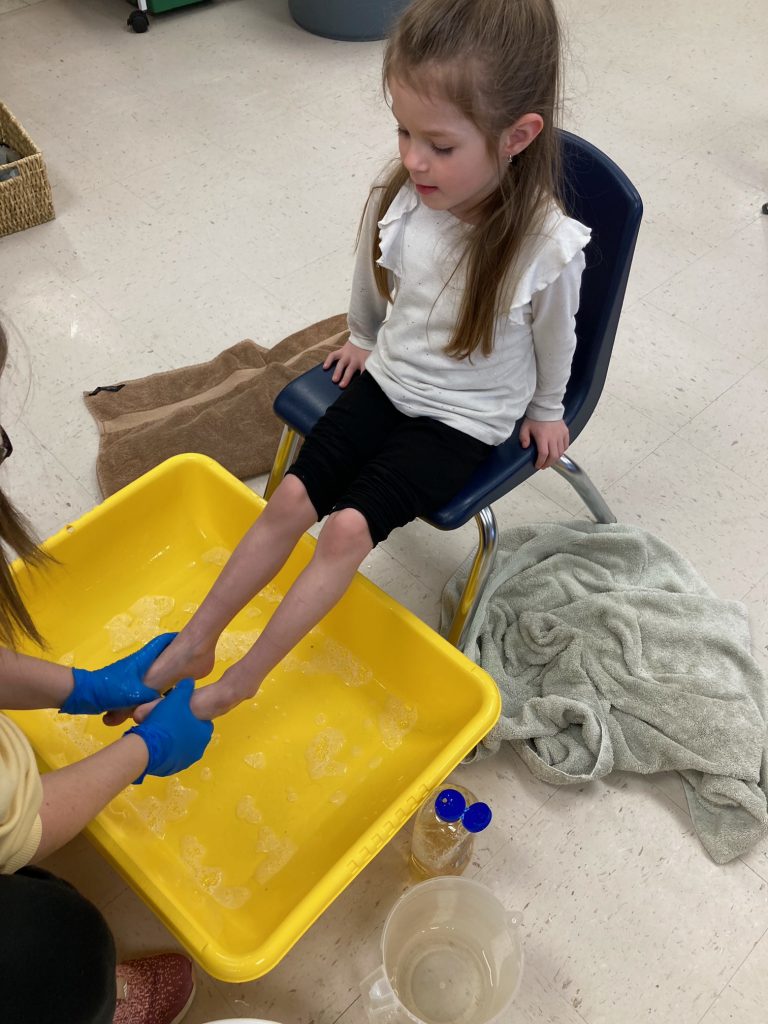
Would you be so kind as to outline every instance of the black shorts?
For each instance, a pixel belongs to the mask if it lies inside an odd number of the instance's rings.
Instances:
[[[305,440],[297,459],[289,470],[303,482],[319,520],[331,512],[346,508],[354,508],[364,514],[374,545],[384,540],[393,529],[438,509],[456,495],[494,447],[429,417],[410,417],[396,409],[370,374],[364,373],[354,379],[321,418]]]

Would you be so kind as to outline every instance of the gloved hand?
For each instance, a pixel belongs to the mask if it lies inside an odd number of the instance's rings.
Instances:
[[[134,783],[141,783],[147,774],[162,777],[171,775],[188,767],[201,757],[213,733],[213,723],[196,718],[188,705],[194,689],[193,679],[184,679],[154,708],[143,723],[128,730],[124,735],[138,734],[146,744],[149,754],[149,762],[144,772]]]
[[[158,698],[158,691],[144,685],[143,678],[154,661],[178,634],[167,633],[156,637],[138,651],[103,668],[92,671],[73,668],[74,688],[61,707],[60,712],[68,714],[96,714],[111,710],[134,707]]]

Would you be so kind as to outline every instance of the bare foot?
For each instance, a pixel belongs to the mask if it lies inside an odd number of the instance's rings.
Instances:
[[[158,657],[150,667],[144,678],[145,685],[163,691],[185,678],[202,679],[212,671],[215,661],[215,644],[197,643],[187,637],[185,630],[182,630],[172,642]]]
[[[215,644],[195,644],[187,638],[183,629],[172,642],[158,657],[148,670],[143,683],[161,693],[183,678],[202,679],[211,672],[215,663]],[[110,726],[120,725],[130,717],[140,723],[156,704],[149,703],[141,706],[140,717],[132,713],[132,709],[125,709],[110,711],[103,716],[104,724]]]
[[[210,720],[228,712],[243,700],[243,696],[235,694],[225,683],[220,682],[195,689],[190,701],[190,708],[196,717],[203,720]],[[140,705],[134,709],[131,717],[135,723],[142,724],[158,704],[159,700]]]
[[[235,707],[245,699],[243,695],[234,694],[231,689],[220,682],[196,689],[190,701],[190,708],[196,717],[205,720],[210,720],[226,713]]]

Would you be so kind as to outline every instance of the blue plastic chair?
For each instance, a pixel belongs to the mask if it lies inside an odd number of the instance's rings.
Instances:
[[[576,325],[577,344],[563,406],[572,441],[579,435],[593,413],[604,386],[642,215],[642,203],[638,192],[618,166],[592,144],[564,130],[561,137],[565,185],[564,200],[568,214],[592,228],[592,238],[586,250],[586,268],[583,276]],[[535,446],[525,451],[518,442],[519,422],[510,438],[499,445],[466,486],[450,502],[425,520],[440,530],[455,530],[475,517],[479,532],[478,549],[447,636],[460,649],[494,562],[498,541],[498,528],[491,504],[534,474]],[[341,391],[320,364],[288,384],[277,396],[273,408],[285,425],[264,496],[272,495],[295,456],[301,437],[306,435]],[[572,484],[599,523],[612,523],[617,520],[586,473],[566,454],[553,468]]]

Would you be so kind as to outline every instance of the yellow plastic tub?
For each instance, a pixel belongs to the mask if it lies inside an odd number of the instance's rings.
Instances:
[[[213,976],[231,982],[255,979],[271,969],[495,722],[501,707],[496,685],[488,675],[378,588],[359,575],[342,601],[263,684],[257,696],[217,721],[212,741],[201,762],[171,779],[148,779],[117,797],[88,828],[89,836],[195,958]],[[48,658],[93,669],[131,652],[156,633],[180,629],[207,592],[229,552],[265,505],[262,499],[211,460],[194,454],[172,458],[51,537],[44,546],[59,562],[42,574],[14,566],[26,600],[50,647]],[[11,714],[28,735],[44,767],[59,768],[112,741],[124,729],[110,730],[96,717],[67,718],[49,710]],[[306,535],[277,579],[234,620],[220,641],[211,682],[253,642],[279,600],[311,556],[315,542]]]

